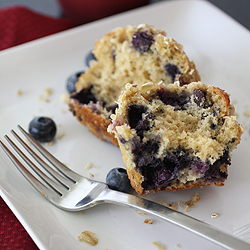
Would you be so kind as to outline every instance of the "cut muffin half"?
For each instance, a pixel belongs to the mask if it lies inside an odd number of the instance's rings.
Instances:
[[[201,82],[194,82],[181,86],[179,80],[171,85],[148,83],[141,86],[134,84],[127,84],[125,90],[119,98],[116,114],[112,116],[112,124],[108,126],[108,131],[114,134],[118,141],[132,186],[141,195],[162,190],[176,190],[213,184],[219,186],[223,186],[228,175],[227,168],[230,164],[232,151],[240,141],[243,128],[237,122],[233,107],[230,103],[229,95],[224,91],[211,85],[207,86]]]

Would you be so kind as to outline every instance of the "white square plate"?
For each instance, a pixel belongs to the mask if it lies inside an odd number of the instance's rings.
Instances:
[[[58,136],[62,131],[66,132],[64,137],[56,139],[54,145],[47,148],[59,159],[77,172],[88,177],[91,172],[96,180],[105,181],[105,176],[110,169],[117,166],[124,166],[119,149],[96,138],[67,111],[67,105],[60,100],[61,93],[66,92],[65,85],[66,78],[73,73],[85,68],[84,58],[93,47],[95,41],[114,28],[128,24],[135,25],[143,23],[152,24],[158,29],[163,29],[183,46],[190,59],[195,62],[204,83],[214,85],[226,90],[235,104],[239,119],[245,128],[242,142],[234,152],[232,164],[229,169],[229,177],[224,187],[208,187],[172,192],[160,192],[146,197],[158,202],[177,202],[190,200],[196,192],[202,199],[186,212],[182,207],[177,210],[202,220],[238,237],[250,242],[250,200],[248,196],[250,189],[249,118],[250,94],[249,78],[250,52],[250,35],[248,31],[221,11],[206,1],[167,1],[148,6],[85,25],[22,45],[0,52],[0,122],[0,139],[19,123],[26,129],[34,115],[50,115],[58,125]],[[0,174],[1,195],[34,240],[40,249],[118,249],[122,250],[155,249],[151,242],[156,241],[162,244],[168,249],[176,249],[176,243],[183,249],[221,249],[211,243],[193,234],[152,216],[139,214],[132,209],[115,205],[102,205],[80,213],[65,212],[53,206],[37,193],[15,168],[5,154],[0,150]],[[94,247],[87,243],[78,241],[78,237],[83,230],[89,230],[97,234],[99,243]],[[50,88],[54,91],[49,98],[50,102],[43,101],[39,96],[44,96],[45,88]],[[84,169],[88,161],[99,168]],[[146,218],[154,220],[152,225],[143,223]],[[211,219],[211,213],[219,213],[219,218]],[[22,91],[22,95],[17,95],[18,88]]]

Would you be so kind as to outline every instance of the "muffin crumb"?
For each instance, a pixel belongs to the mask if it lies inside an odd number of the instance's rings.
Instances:
[[[19,89],[17,89],[17,95],[20,96],[24,93]]]
[[[134,210],[139,214],[146,215],[146,213],[138,210]]]
[[[144,223],[149,224],[153,224],[153,221],[152,220],[147,218],[147,219],[144,220]]]
[[[185,202],[185,206],[188,207],[192,207],[193,209],[194,205],[194,202],[192,200],[188,200],[190,201]]]
[[[153,244],[152,245],[159,250],[165,250],[166,248],[161,244],[155,241],[151,243]]]
[[[52,95],[53,91],[51,90],[53,89],[47,88],[45,90],[44,88],[44,93],[47,97],[48,96]]]
[[[78,240],[82,242],[83,241],[84,241],[94,246],[98,243],[98,237],[97,239],[96,234],[90,231],[84,231],[84,233],[83,231],[79,237],[78,235]]]
[[[176,210],[176,207],[174,202],[171,203],[167,206],[171,209]]]
[[[200,197],[198,193],[197,193],[193,196],[192,201],[194,202],[198,202],[200,199]]]
[[[85,169],[89,169],[93,167],[94,166],[90,163],[87,163],[87,166],[86,164]]]
[[[212,220],[214,218],[218,218],[219,216],[219,214],[218,213],[215,213],[211,214],[211,216]]]
[[[59,140],[60,139],[64,136],[66,132],[64,131],[62,131],[58,136]]]

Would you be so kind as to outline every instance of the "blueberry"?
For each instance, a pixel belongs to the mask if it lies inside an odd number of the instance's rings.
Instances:
[[[180,70],[179,69],[175,64],[167,63],[164,67],[167,72],[171,77],[173,82],[175,81],[175,78],[177,74],[181,74]]]
[[[110,189],[126,193],[129,193],[132,189],[132,187],[128,178],[127,172],[125,169],[121,168],[112,168],[108,173],[106,177],[106,182],[108,186]]]
[[[75,84],[77,83],[80,76],[80,75],[84,73],[84,71],[79,71],[81,72],[77,72],[73,74],[67,79],[66,84],[67,91],[71,94],[71,93],[76,92]]]
[[[88,104],[92,101],[93,103],[97,103],[97,100],[94,94],[92,92],[93,86],[93,85],[89,87],[91,88],[83,88],[81,91],[73,93],[71,96],[73,98],[77,100],[82,104]]]
[[[146,113],[147,109],[148,111],[147,107],[140,105],[136,104],[132,104],[128,107],[127,114],[128,118],[128,122],[131,128],[134,129],[135,129],[138,124],[142,119],[143,112],[144,113]]]
[[[147,109],[147,107],[141,105],[135,104],[131,104],[128,108],[127,112],[128,114],[128,122],[131,128],[135,129],[137,131],[137,135],[141,138],[143,137],[143,133],[146,131],[148,131],[153,124],[152,122],[155,118],[155,115]]]
[[[29,127],[29,131],[30,135],[38,141],[41,142],[48,142],[52,141],[55,136],[57,128],[55,123],[51,118],[45,117],[36,117],[30,122]]]
[[[136,50],[141,53],[144,53],[149,51],[150,50],[150,46],[153,44],[154,40],[152,35],[147,32],[143,31],[137,31],[133,36],[132,40],[132,44],[135,50]]]
[[[85,62],[88,68],[89,66],[90,68],[90,61],[95,60],[97,60],[95,56],[91,50],[86,57]]]
[[[205,91],[199,89],[195,89],[193,90],[194,102],[198,105],[196,106],[202,107],[204,105],[205,97]]]
[[[154,96],[151,97],[158,98],[166,105],[170,105],[176,108],[176,110],[180,109],[183,110],[185,109],[185,105],[190,101],[190,97],[188,95],[185,91],[183,91],[179,94],[174,92],[172,92],[167,89],[161,88],[163,89],[158,90]]]

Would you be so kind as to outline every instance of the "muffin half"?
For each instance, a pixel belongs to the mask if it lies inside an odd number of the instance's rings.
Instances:
[[[132,186],[141,195],[162,190],[176,190],[213,184],[219,186],[223,186],[228,174],[227,168],[231,161],[231,155],[232,151],[240,141],[243,128],[236,120],[234,108],[230,103],[229,95],[224,91],[211,85],[207,86],[201,82],[194,82],[183,85],[178,81],[170,85],[150,83],[139,86],[135,84],[127,84],[125,90],[119,98],[116,114],[112,116],[112,124],[108,126],[108,131],[114,134],[118,141]]]
[[[71,95],[69,103],[69,109],[83,125],[87,126],[91,132],[101,139],[109,141],[117,145],[117,141],[113,134],[107,133],[107,126],[111,123],[110,116],[117,107],[116,101],[127,83],[130,83],[139,85],[148,81],[157,82],[162,81],[166,84],[172,83],[177,80],[184,84],[200,80],[200,76],[193,62],[189,60],[183,49],[183,47],[172,38],[167,38],[165,32],[161,30],[157,30],[151,25],[142,24],[135,27],[129,25],[125,27],[115,29],[96,42],[95,47],[93,52],[97,60],[91,61],[90,66],[80,77],[76,87],[77,91]]]

